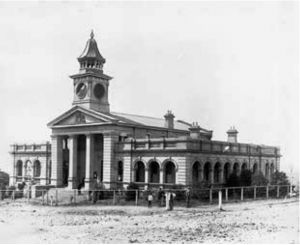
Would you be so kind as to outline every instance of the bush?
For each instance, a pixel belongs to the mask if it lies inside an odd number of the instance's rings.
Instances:
[[[286,174],[286,173],[278,171],[275,171],[271,177],[271,184],[274,185],[290,185],[290,183]]]
[[[229,187],[236,187],[240,186],[240,180],[238,176],[234,173],[231,173],[227,181],[226,186]]]
[[[254,186],[266,186],[268,184],[268,180],[266,179],[261,171],[258,172],[258,173],[252,176],[252,183],[250,183]]]
[[[250,170],[246,169],[247,170],[243,170],[241,173],[240,178],[240,185],[243,186],[250,186],[252,182],[252,174]]]
[[[139,190],[139,189],[138,185],[132,182],[127,186],[127,190],[125,196],[126,201],[135,200],[136,194],[136,192],[134,191],[138,190]]]

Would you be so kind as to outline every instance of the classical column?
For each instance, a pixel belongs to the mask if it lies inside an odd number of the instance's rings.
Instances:
[[[114,132],[108,132],[104,134],[103,139],[103,181],[106,187],[111,187],[111,182],[116,181],[117,181],[117,171],[113,171],[113,165],[115,160],[114,149],[115,144],[118,140],[118,135],[113,133]]]
[[[88,190],[92,189],[93,179],[93,173],[94,151],[94,139],[93,135],[89,134],[87,135],[86,136],[86,163],[85,182],[85,189]]]
[[[159,179],[159,183],[162,184],[164,183],[164,170],[162,169],[160,169],[159,176],[160,174]]]
[[[76,189],[77,187],[77,144],[78,144],[77,140],[77,136],[73,135],[70,135],[68,139],[69,155],[69,170],[68,185],[68,189]]]
[[[52,170],[51,177],[51,184],[56,186],[60,186],[62,185],[63,175],[63,157],[62,142],[62,138],[63,137],[54,135],[55,136],[51,136],[51,157],[52,165],[51,172]]]
[[[218,175],[219,173],[219,183],[223,183],[224,181],[224,176],[223,172],[224,170],[224,166],[221,165],[220,169]]]
[[[150,177],[149,174],[150,173],[149,168],[146,167],[145,170],[145,183],[148,184],[149,182]]]

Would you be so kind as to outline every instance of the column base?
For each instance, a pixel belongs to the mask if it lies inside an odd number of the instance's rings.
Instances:
[[[84,190],[92,190],[94,186],[94,179],[85,179],[85,183]]]
[[[68,184],[67,189],[77,189],[78,188],[76,179],[74,178],[69,178],[68,180]]]

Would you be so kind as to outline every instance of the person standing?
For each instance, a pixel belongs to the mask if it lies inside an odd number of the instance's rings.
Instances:
[[[163,206],[164,192],[163,193],[161,186],[158,191],[157,198],[158,196],[158,205],[159,207]]]
[[[151,192],[149,192],[148,197],[148,208],[151,208],[152,206],[153,196]]]
[[[186,202],[186,207],[189,208],[190,207],[190,203],[191,193],[189,186],[186,190],[185,194]]]

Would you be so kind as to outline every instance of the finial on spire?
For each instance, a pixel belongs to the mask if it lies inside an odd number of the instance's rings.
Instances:
[[[90,35],[91,39],[95,38],[94,37],[94,33],[92,28]]]

